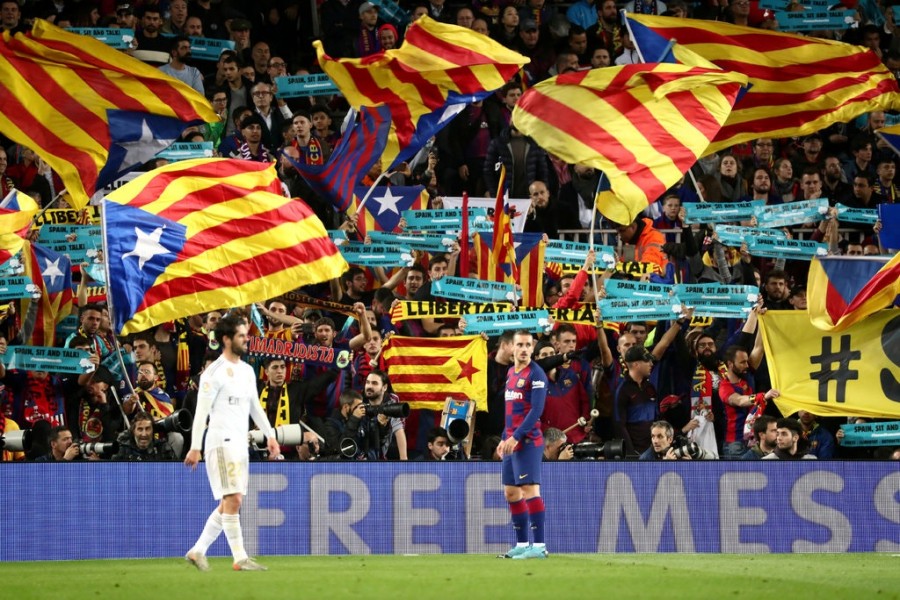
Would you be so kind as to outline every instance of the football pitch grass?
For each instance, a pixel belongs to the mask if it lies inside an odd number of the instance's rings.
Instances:
[[[1,597],[16,600],[32,599],[173,600],[181,598],[212,599],[370,598],[405,599],[449,598],[463,600],[516,598],[617,599],[632,598],[699,599],[754,598],[764,597],[826,599],[900,598],[900,554],[871,554],[733,555],[701,554],[552,554],[548,560],[506,560],[484,555],[259,557],[259,562],[270,568],[267,572],[232,572],[229,558],[210,558],[212,572],[200,573],[181,559],[0,563]]]

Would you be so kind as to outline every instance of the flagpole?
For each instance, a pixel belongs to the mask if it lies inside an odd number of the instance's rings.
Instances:
[[[103,253],[103,259],[104,270],[106,277],[106,295],[113,337],[113,351],[116,355],[127,387],[133,395],[138,395],[128,375],[127,369],[122,356],[122,349],[119,343],[117,331],[121,331],[121,325],[117,325],[115,312],[111,293],[110,292],[112,279],[110,274],[109,259],[107,236],[108,232],[106,214],[106,201],[105,197],[99,206],[101,221],[101,245]],[[119,399],[117,394],[114,394],[125,421],[126,427],[130,427],[129,420],[125,414],[124,409]]]
[[[32,220],[32,225],[34,225],[43,214],[52,207],[55,202],[66,192],[66,189],[64,188],[52,198],[50,202],[35,215]]]
[[[596,204],[605,173],[601,169],[593,200],[593,204],[592,217],[589,236],[589,251],[594,251],[594,243],[596,216],[599,211]],[[595,305],[599,315],[599,291],[596,270],[596,257],[595,264],[591,269],[591,273],[594,295]]]

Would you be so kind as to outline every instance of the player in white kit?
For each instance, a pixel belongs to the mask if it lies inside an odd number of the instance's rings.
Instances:
[[[246,352],[247,325],[243,318],[230,315],[220,320],[215,328],[215,336],[222,348],[222,355],[201,373],[191,447],[183,463],[193,470],[200,461],[205,429],[205,458],[207,474],[214,496],[220,503],[209,517],[198,540],[185,556],[186,560],[203,572],[209,570],[206,551],[224,530],[234,560],[233,570],[267,570],[247,556],[244,547],[239,515],[243,496],[247,493],[249,458],[248,424],[250,416],[267,439],[269,460],[280,459],[280,449],[275,437],[275,433],[259,403],[254,369],[239,358]]]

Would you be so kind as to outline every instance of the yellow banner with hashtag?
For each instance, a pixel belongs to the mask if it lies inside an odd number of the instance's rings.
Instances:
[[[822,416],[900,417],[900,310],[888,309],[881,311],[841,332],[826,332],[813,327],[806,311],[770,311],[760,317],[767,361],[773,385],[781,394],[775,402],[783,414],[791,414],[801,409]]]

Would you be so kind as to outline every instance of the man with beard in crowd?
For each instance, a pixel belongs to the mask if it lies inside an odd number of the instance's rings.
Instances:
[[[798,420],[791,418],[782,418],[777,421],[776,447],[774,451],[761,458],[764,460],[816,460],[815,456],[807,453],[808,443],[802,434],[803,432],[801,424]]]

